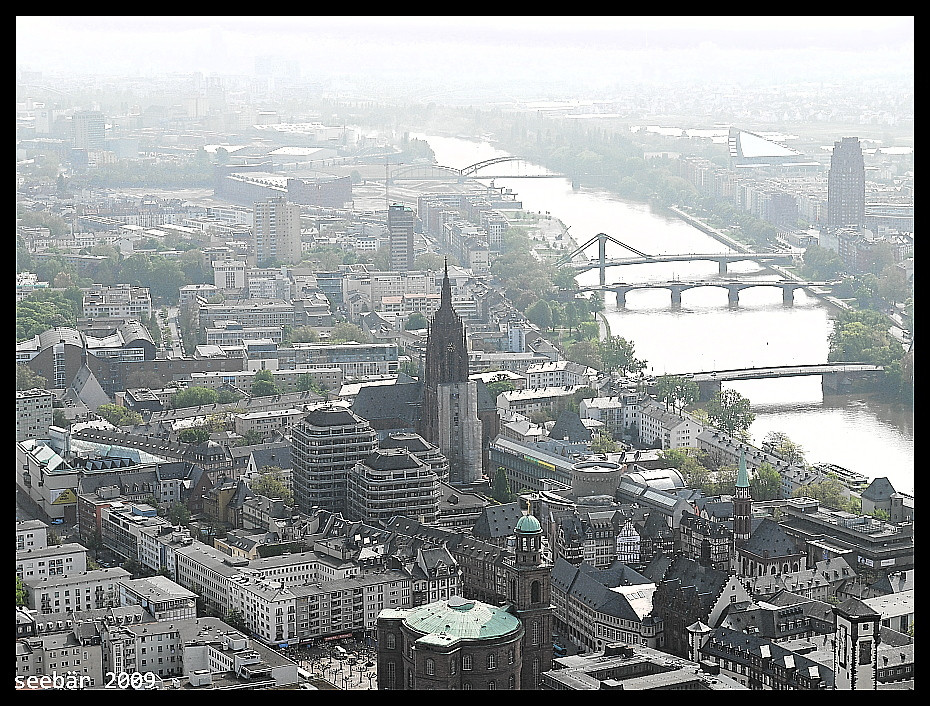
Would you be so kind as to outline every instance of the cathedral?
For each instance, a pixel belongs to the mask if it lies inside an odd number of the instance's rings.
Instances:
[[[452,292],[446,263],[442,285],[440,305],[430,321],[423,378],[423,396],[420,418],[420,434],[428,441],[436,445],[449,461],[449,479],[452,484],[467,485],[482,478],[481,423],[478,417],[478,392],[476,382],[468,380],[469,364],[465,330],[461,319],[452,306]]]

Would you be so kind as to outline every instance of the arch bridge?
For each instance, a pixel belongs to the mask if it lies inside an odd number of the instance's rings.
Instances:
[[[433,164],[412,164],[398,165],[388,177],[389,181],[406,180],[426,180],[463,181],[468,178],[479,179],[531,178],[568,178],[562,174],[548,172],[536,174],[478,174],[480,170],[499,164],[510,162],[521,164],[529,164],[525,158],[516,156],[508,156],[489,159],[478,162],[461,169]]]
[[[733,307],[738,306],[739,294],[742,290],[754,287],[777,287],[783,290],[783,304],[790,307],[793,303],[795,290],[801,288],[832,286],[837,282],[825,282],[782,280],[771,281],[761,280],[724,280],[680,281],[676,280],[665,282],[651,282],[634,284],[618,283],[603,286],[581,287],[578,291],[592,291],[611,292],[616,295],[618,308],[625,308],[626,296],[629,291],[640,289],[670,289],[672,308],[680,308],[682,292],[699,287],[717,287],[727,289],[729,305]]]

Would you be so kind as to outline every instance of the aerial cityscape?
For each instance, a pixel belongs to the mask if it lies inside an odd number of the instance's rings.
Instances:
[[[16,20],[16,508],[16,690],[914,690],[914,17],[272,16],[18,16]]]

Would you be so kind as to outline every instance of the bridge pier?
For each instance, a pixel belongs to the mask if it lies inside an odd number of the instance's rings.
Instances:
[[[681,309],[681,300],[682,292],[681,288],[673,287],[670,288],[671,292],[671,307],[674,309]]]
[[[783,305],[787,307],[793,306],[794,300],[794,292],[795,288],[790,286],[782,286],[783,294]]]
[[[698,402],[702,403],[711,400],[717,392],[721,392],[722,386],[721,381],[698,381],[699,393],[699,398]]]
[[[718,274],[727,274],[728,270],[727,260],[718,260]]]
[[[597,235],[598,241],[599,276],[599,283],[602,288],[606,283],[606,268],[605,264],[606,256],[606,243],[608,236],[602,232]]]
[[[735,287],[728,287],[728,303],[731,308],[735,308],[738,307],[739,297],[739,289]]]
[[[618,309],[625,309],[625,300],[626,294],[628,290],[624,289],[615,290],[617,301],[617,305]]]

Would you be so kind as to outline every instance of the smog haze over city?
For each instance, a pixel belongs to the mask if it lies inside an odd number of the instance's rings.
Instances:
[[[255,56],[274,55],[298,62],[301,75],[347,93],[361,89],[402,90],[412,99],[416,88],[440,99],[501,101],[514,97],[581,98],[643,85],[679,86],[692,83],[725,86],[812,82],[837,82],[854,86],[873,81],[913,82],[914,18],[804,16],[700,17],[194,17],[18,17],[16,65],[35,70],[110,75],[151,76],[166,73],[252,73]]]
[[[298,690],[913,690],[915,677],[914,16],[503,16],[20,16],[16,17],[16,409],[16,689]]]

